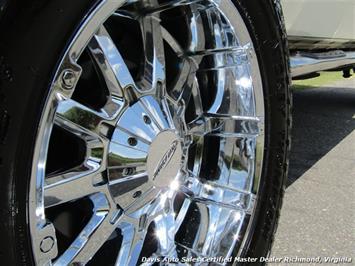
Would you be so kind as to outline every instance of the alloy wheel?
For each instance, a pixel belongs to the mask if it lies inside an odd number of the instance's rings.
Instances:
[[[260,73],[252,42],[242,18],[231,1],[194,0],[166,1],[132,1],[102,1],[86,18],[61,60],[54,78],[42,117],[35,148],[30,193],[29,213],[34,257],[39,264],[52,264],[57,265],[99,263],[122,265],[151,264],[164,258],[177,259],[192,257],[228,257],[232,255],[241,255],[248,238],[257,201],[264,146],[264,105]]]

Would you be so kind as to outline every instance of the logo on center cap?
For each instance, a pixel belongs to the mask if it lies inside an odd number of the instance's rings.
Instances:
[[[159,162],[155,170],[154,169],[153,180],[157,179],[156,178],[159,174],[166,166],[169,163],[173,156],[177,148],[179,142],[180,141],[176,140],[174,141],[173,141],[170,147],[163,156],[161,160]]]

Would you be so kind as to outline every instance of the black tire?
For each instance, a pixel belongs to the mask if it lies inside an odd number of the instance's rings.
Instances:
[[[19,1],[3,1],[0,5],[0,162],[0,234],[3,238],[0,242],[0,260],[5,265],[33,265],[30,237],[27,218],[28,206],[28,189],[33,150],[36,131],[52,77],[62,55],[70,40],[84,17],[97,3],[91,0],[72,1],[68,0],[53,0]],[[245,21],[253,40],[262,74],[266,109],[266,137],[264,163],[261,188],[261,197],[258,205],[251,236],[247,243],[245,253],[247,257],[265,257],[270,250],[281,207],[288,167],[288,152],[290,147],[291,107],[291,97],[289,87],[290,78],[289,74],[287,41],[279,1],[269,0],[236,0],[235,3]]]
[[[234,2],[238,7],[248,27],[251,34],[258,57],[260,67],[263,81],[266,119],[266,125],[264,162],[261,180],[261,193],[257,208],[253,230],[254,230],[248,243],[245,257],[256,258],[266,257],[270,253],[274,237],[276,231],[284,194],[288,171],[289,153],[291,147],[292,105],[292,97],[290,89],[289,50],[280,1],[276,0],[259,1],[257,0],[238,0]]]

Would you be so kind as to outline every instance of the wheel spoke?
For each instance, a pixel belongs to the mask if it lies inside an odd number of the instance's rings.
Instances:
[[[67,129],[76,133],[81,132],[85,132],[91,134],[98,135],[100,132],[100,126],[102,122],[111,120],[112,118],[108,113],[104,112],[98,112],[87,107],[71,99],[67,99],[59,102],[57,109],[56,117],[55,117],[57,124],[67,128]]]
[[[201,79],[206,80],[207,84],[204,85],[207,87],[216,87],[216,93],[207,111],[209,113],[217,113],[225,115],[238,116],[256,116],[255,106],[254,87],[258,85],[253,83],[253,80],[248,71],[250,45],[242,47],[237,46],[228,48],[215,49],[193,52],[189,56],[193,61],[198,60],[215,62],[214,66],[207,66],[209,67],[199,66],[198,73]]]
[[[165,62],[164,47],[161,27],[159,17],[155,15],[146,15],[140,20],[143,39],[145,59],[143,75],[142,81],[142,87],[148,90],[152,88],[156,89],[158,94],[162,88],[158,88],[158,83],[160,83],[159,87],[160,86],[165,86]]]
[[[156,236],[158,241],[158,245],[159,249],[158,253],[163,256],[167,256],[172,249],[173,249],[175,245],[174,241],[175,235],[175,218],[173,214],[174,213],[169,213],[158,216],[155,221],[156,228]]]
[[[100,248],[108,239],[115,230],[117,225],[111,223],[112,219],[112,214],[109,210],[110,208],[109,203],[106,198],[104,194],[96,194],[90,197],[94,205],[94,211],[93,215],[88,224],[87,224],[67,250],[63,253],[59,259],[55,261],[54,265],[67,265],[71,264],[78,265],[83,265],[87,263],[95,254]]]
[[[179,229],[185,218],[189,208],[191,204],[191,200],[189,198],[185,198],[179,211],[176,217],[175,226],[175,231],[177,232]]]
[[[182,67],[178,78],[176,83],[174,87],[169,93],[172,98],[177,102],[181,102],[187,105],[190,99],[193,90],[196,90],[197,83],[195,77],[196,71],[196,67],[192,61],[188,60],[185,59],[182,64]]]
[[[220,138],[219,147],[219,155],[217,160],[218,162],[216,166],[220,169],[220,175],[217,180],[212,181],[221,188],[227,188],[244,193],[256,193],[255,190],[256,185],[255,176],[256,175],[255,171],[256,143],[257,137],[238,138],[232,137],[228,137]]]
[[[216,205],[207,204],[198,202],[193,205],[192,206],[195,217],[200,222],[189,235],[179,239],[178,245],[182,245],[185,249],[194,255],[207,256],[215,256],[228,257],[230,256],[237,241],[240,241],[239,237],[241,232],[242,221],[244,221],[245,213],[240,211],[236,211],[232,209]],[[188,232],[179,232],[182,234],[186,234]]]
[[[203,113],[203,108],[201,96],[199,89],[199,86],[197,81],[195,79],[195,81],[192,87],[192,94],[195,108],[195,112],[197,116],[201,116]]]
[[[210,114],[206,114],[188,124],[189,134],[202,136],[207,135],[238,137],[256,136],[259,135],[259,123],[261,123],[262,119],[253,117],[239,117],[219,115]]]
[[[185,179],[185,184],[181,188],[182,192],[184,192],[192,201],[196,202],[200,202],[206,204],[214,205],[227,208],[245,212],[246,213],[250,213],[253,211],[256,200],[256,196],[251,192],[239,189],[233,189],[229,187],[219,185],[216,181],[209,181],[205,183],[200,182],[197,177],[191,175]]]
[[[175,220],[175,216],[173,202],[176,194],[174,195],[167,195],[173,192],[169,191],[161,195],[159,204],[163,207],[163,212],[154,219],[155,223],[156,231],[155,230],[156,237],[158,241],[158,249],[157,254],[163,256],[167,256],[175,246],[175,235],[178,228]]]
[[[135,83],[130,73],[128,68],[121,55],[104,26],[102,25],[98,31],[94,36],[89,45],[90,51],[99,67],[104,77],[107,86],[109,90],[112,95],[118,97],[123,97],[127,92],[126,90],[128,87],[137,89]]]
[[[147,232],[146,229],[140,229],[139,226],[132,223],[123,222],[119,227],[121,231],[123,237],[120,251],[116,261],[117,266],[121,265],[134,266],[138,264],[138,260],[140,255]]]
[[[193,58],[184,56],[185,52],[176,39],[171,35],[169,31],[162,27],[162,32],[164,39],[170,46],[178,57],[182,57],[181,69],[179,73],[175,83],[173,87],[169,92],[170,96],[176,101],[182,104],[187,105],[190,99],[191,94],[194,96],[195,107],[198,114],[202,113],[202,105],[200,97],[200,93],[198,87],[198,83],[196,79],[196,73],[198,66],[200,62],[199,58]],[[203,27],[198,23],[190,25],[193,26],[190,33],[191,35],[191,43],[189,49],[192,52],[196,50],[203,49],[205,41],[203,35],[200,33],[203,32]],[[196,20],[200,20],[201,18],[196,17],[192,14]]]
[[[94,168],[99,168],[95,166],[90,170],[83,171],[83,169],[77,169],[77,172],[73,171],[49,178],[59,181],[48,184],[44,188],[45,207],[49,207],[61,204],[93,194],[101,190],[102,188],[99,182],[98,185],[95,185],[97,182],[103,180],[102,174]]]

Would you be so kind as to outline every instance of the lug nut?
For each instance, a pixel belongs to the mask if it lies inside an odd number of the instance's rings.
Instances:
[[[43,253],[47,253],[53,248],[54,244],[54,239],[50,236],[45,237],[41,242],[40,245],[40,249]]]
[[[62,80],[63,84],[66,89],[72,89],[74,87],[76,80],[76,76],[73,70],[67,69],[68,70],[64,70],[62,76]]]

